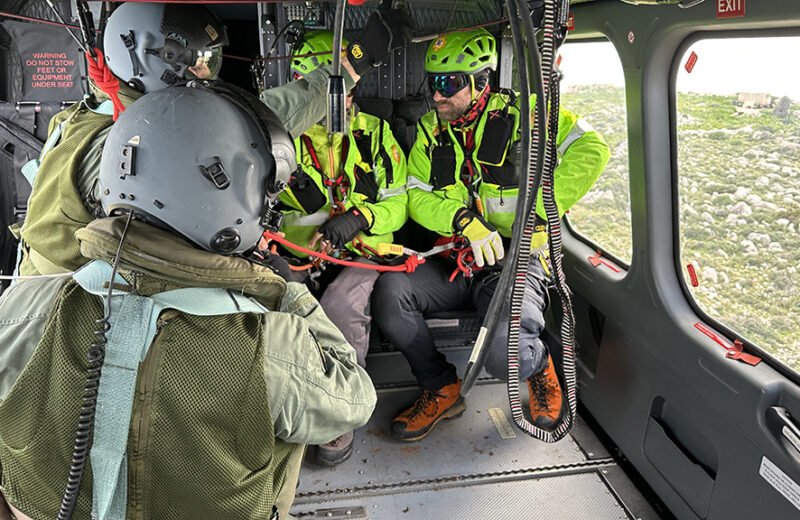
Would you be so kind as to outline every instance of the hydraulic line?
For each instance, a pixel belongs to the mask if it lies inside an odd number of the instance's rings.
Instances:
[[[537,155],[525,158],[528,168],[527,175],[521,175],[520,194],[515,221],[525,223],[515,227],[509,256],[510,262],[505,267],[471,357],[462,392],[468,393],[486,357],[485,341],[493,337],[500,314],[497,310],[508,310],[508,377],[507,388],[512,416],[517,426],[528,434],[546,442],[555,442],[566,436],[574,422],[576,403],[576,389],[574,342],[574,317],[561,263],[561,241],[559,216],[553,193],[554,173],[557,162],[557,140],[559,103],[557,75],[553,69],[556,47],[567,8],[565,0],[559,0],[560,6],[555,5],[555,0],[547,0],[545,4],[544,35],[541,64],[537,48],[535,29],[522,0],[511,0],[508,4],[512,32],[518,56],[524,57],[530,51],[519,67],[522,96],[530,96],[529,72],[534,73],[533,83],[536,88],[536,126],[531,134],[529,103],[522,102],[521,117],[523,155],[532,148],[525,140],[530,139],[536,144]],[[543,430],[530,423],[523,414],[519,388],[519,336],[528,269],[531,261],[530,244],[534,229],[536,209],[536,198],[539,186],[542,187],[545,210],[551,230],[550,250],[554,269],[554,282],[562,302],[563,317],[561,335],[564,352],[564,370],[569,409],[552,431]],[[510,288],[511,302],[505,300]],[[545,107],[549,104],[549,115]],[[525,39],[527,46],[521,44]]]
[[[543,138],[545,125],[545,97],[535,40],[526,46],[520,25],[520,15],[514,0],[508,0],[506,4],[509,12],[509,18],[516,54],[520,58],[519,69],[522,102],[520,104],[521,144],[520,163],[517,167],[520,180],[519,185],[518,203],[515,212],[515,222],[526,222],[526,216],[532,212],[536,199],[536,193],[542,177],[542,162],[537,158],[544,157],[545,145]],[[487,341],[493,337],[501,317],[508,314],[508,295],[513,284],[514,263],[518,257],[521,249],[522,226],[514,226],[506,263],[487,311],[466,368],[461,392],[465,397],[469,394],[485,362],[488,351]],[[529,104],[531,80],[536,90],[536,124],[533,134],[530,127],[531,116]],[[532,48],[533,67],[525,60],[526,48]],[[533,78],[529,79],[529,68]],[[535,147],[535,154],[531,153]]]
[[[68,25],[62,16],[60,12],[53,3],[52,0],[45,0],[46,2],[53,12],[58,20],[65,27],[69,26]],[[86,42],[82,42],[71,30],[67,28],[67,31],[72,38],[77,44],[84,53],[88,53],[89,51],[88,47]],[[80,26],[79,29],[83,29]]]
[[[562,10],[566,8],[561,0],[558,7],[555,0],[546,0],[544,21],[545,33],[543,52],[545,86],[549,96],[547,143],[544,158],[544,175],[542,185],[544,207],[551,227],[550,250],[555,287],[561,299],[563,312],[561,330],[565,384],[567,392],[568,411],[551,431],[540,429],[525,419],[519,394],[519,368],[518,361],[520,325],[525,287],[524,282],[530,262],[530,254],[521,254],[514,264],[516,283],[512,288],[508,346],[509,357],[508,378],[509,399],[513,418],[518,427],[530,435],[546,442],[556,442],[565,436],[573,425],[577,405],[575,363],[574,319],[571,302],[561,263],[560,221],[553,193],[554,173],[557,162],[557,152],[556,137],[558,133],[559,101],[557,73],[553,68],[557,34],[561,29]],[[535,215],[535,200],[524,226],[520,247],[523,252],[529,251],[531,237],[534,231]],[[531,20],[527,19],[523,25],[528,41],[535,41],[535,32]],[[521,10],[524,4],[521,0],[517,0],[517,6]]]

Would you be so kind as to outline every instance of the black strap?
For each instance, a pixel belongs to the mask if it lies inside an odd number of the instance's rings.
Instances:
[[[133,32],[130,30],[128,34],[120,34],[120,37],[127,50],[128,50],[133,72],[133,77],[139,76],[139,67],[138,60],[135,53],[135,38]]]
[[[37,111],[39,104],[37,103],[33,103],[19,102],[16,107],[19,117],[16,122],[17,126],[23,129],[32,135],[36,135],[36,127]]]
[[[379,154],[386,172],[386,188],[388,189],[394,181],[393,174],[393,164],[389,155],[384,146],[383,135],[383,131],[385,122],[381,119],[380,123],[379,134]]]
[[[372,138],[371,134],[367,134],[361,129],[352,131],[353,138],[362,160],[363,162],[368,163],[372,169],[374,166],[372,159]]]
[[[429,146],[433,144],[434,145],[436,144],[433,139],[433,138],[421,122],[416,125],[421,129],[423,134],[424,134]]]

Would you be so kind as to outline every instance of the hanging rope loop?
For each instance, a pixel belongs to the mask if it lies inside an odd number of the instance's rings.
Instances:
[[[103,53],[99,48],[95,48],[96,58],[92,57],[88,51],[86,55],[89,75],[94,84],[110,98],[114,107],[113,121],[117,121],[120,113],[124,111],[125,107],[118,95],[120,88],[119,80],[113,74],[107,66]]]

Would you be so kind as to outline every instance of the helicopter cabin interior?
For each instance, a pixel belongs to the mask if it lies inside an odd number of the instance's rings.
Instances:
[[[416,381],[402,356],[374,330],[366,365],[380,397],[371,422],[356,432],[353,457],[333,469],[304,464],[292,514],[298,518],[447,519],[499,518],[781,520],[800,519],[800,229],[800,83],[797,72],[800,53],[800,3],[791,0],[576,0],[570,2],[568,38],[560,50],[561,103],[586,118],[608,141],[613,157],[596,186],[563,220],[563,269],[571,294],[577,351],[578,416],[568,435],[553,444],[534,439],[513,425],[506,384],[482,372],[467,398],[467,410],[460,418],[442,422],[431,435],[416,443],[393,442],[386,430],[393,416],[417,397]],[[46,137],[48,118],[82,95],[80,55],[64,29],[8,16],[57,21],[45,0],[5,0],[0,7],[0,191],[3,228],[23,218],[30,187],[20,173],[21,165],[36,157]],[[409,15],[413,39],[393,51],[390,59],[359,83],[355,95],[359,108],[388,120],[406,152],[414,141],[416,120],[431,108],[423,67],[427,43],[440,32],[483,25],[497,38],[501,64],[491,78],[491,86],[519,89],[518,60],[504,0],[407,0],[393,3]],[[282,85],[288,80],[287,35],[334,25],[336,2],[218,2],[205,2],[227,22],[230,40],[221,78],[253,90]],[[438,347],[463,373],[484,318],[468,309],[428,316]],[[544,335],[558,366],[562,366],[562,309],[553,293]],[[67,50],[52,85],[36,87],[40,54]],[[344,8],[344,37],[362,27],[378,2],[372,0]],[[13,273],[17,246],[8,232],[0,235],[1,274]],[[413,247],[423,241],[421,228],[407,227],[404,240]],[[75,2],[54,2],[74,22]],[[89,2],[96,19],[114,3]]]

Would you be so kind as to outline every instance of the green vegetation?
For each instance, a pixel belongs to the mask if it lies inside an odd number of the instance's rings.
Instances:
[[[630,264],[632,257],[632,238],[631,234],[628,161],[628,148],[626,124],[625,96],[622,88],[600,85],[562,92],[562,106],[584,117],[606,140],[611,150],[611,157],[606,169],[590,192],[575,206],[570,210],[569,217],[570,224],[582,235],[589,237],[604,249],[626,263]]]
[[[678,95],[678,159],[681,243],[681,261],[684,275],[688,264],[694,265],[700,286],[690,288],[692,295],[704,311],[792,368],[800,372],[800,320],[795,315],[800,309],[800,167],[800,107],[787,98],[777,99],[774,107],[757,110],[737,111],[735,96],[682,93]],[[563,95],[565,106],[585,116],[605,137],[612,149],[612,159],[606,171],[593,189],[570,214],[570,221],[577,230],[628,263],[631,257],[629,184],[623,89],[609,86],[589,86]]]

